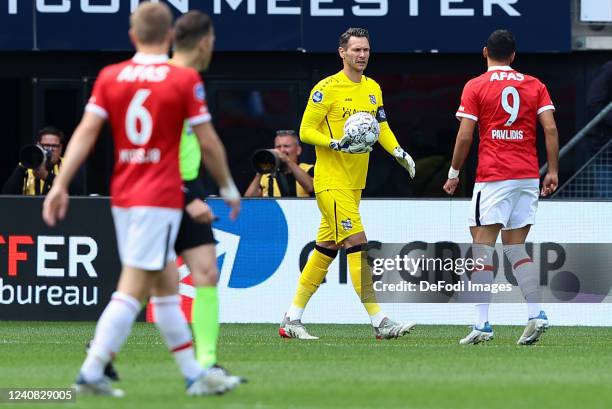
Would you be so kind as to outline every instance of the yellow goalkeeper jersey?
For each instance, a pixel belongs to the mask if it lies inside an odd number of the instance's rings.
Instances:
[[[314,183],[315,193],[330,189],[364,189],[368,169],[369,153],[361,154],[350,154],[332,150],[329,145],[331,139],[342,139],[344,122],[353,114],[357,112],[367,112],[373,115],[379,121],[381,131],[379,142],[387,152],[392,153],[394,148],[399,145],[386,120],[381,89],[379,85],[372,79],[362,75],[360,84],[353,82],[341,71],[320,81],[312,90],[301,122],[300,135],[302,142],[316,145],[316,157]]]

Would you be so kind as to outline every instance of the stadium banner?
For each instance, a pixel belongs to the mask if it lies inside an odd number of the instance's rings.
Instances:
[[[488,34],[498,28],[508,28],[516,34],[520,52],[571,52],[571,14],[570,0],[287,0],[166,0],[176,16],[194,9],[205,11],[213,17],[217,34],[216,49],[222,51],[281,51],[336,52],[338,35],[348,27],[364,27],[370,29],[373,50],[377,52],[440,52],[445,53],[480,52]],[[0,9],[0,50],[132,50],[127,34],[129,13],[137,7],[141,0],[2,0],[4,4]]]
[[[228,221],[227,210],[221,201],[212,201],[211,206],[221,219],[215,226],[216,237],[219,242],[217,250],[220,273],[220,318],[222,322],[279,322],[292,300],[300,272],[314,246],[314,242],[321,216],[314,200],[289,200],[256,199],[245,201],[242,214],[236,222]],[[359,207],[369,242],[389,243],[440,242],[469,243],[471,239],[467,225],[469,200],[414,200],[364,199]],[[541,201],[535,223],[528,240],[534,243],[600,243],[612,249],[612,229],[601,220],[612,220],[612,202],[585,202]],[[369,319],[352,287],[345,254],[341,251],[330,267],[326,280],[311,300],[304,314],[303,322],[332,323],[368,323]],[[383,310],[393,319],[428,324],[470,324],[474,315],[473,306],[465,303],[383,303]],[[555,304],[545,304],[546,311],[556,325],[612,325],[612,304]],[[521,325],[526,321],[526,305],[519,303],[496,303],[491,306],[491,323]],[[193,289],[186,285],[181,289],[186,294],[192,293]],[[551,275],[564,270],[560,265]]]
[[[71,200],[67,219],[54,228],[47,227],[42,220],[42,197],[1,197],[0,202],[1,213],[0,218],[0,320],[97,320],[109,300],[118,280],[120,269],[115,236],[108,199],[90,198],[76,198]]]
[[[46,227],[41,220],[42,199],[4,196],[0,201],[3,211],[0,218],[0,319],[27,320],[96,320],[114,289],[120,268],[107,198],[73,198],[66,220],[54,229]],[[311,199],[244,199],[242,213],[236,222],[229,221],[227,208],[221,200],[214,199],[209,202],[220,219],[214,226],[217,241],[217,261],[220,272],[220,322],[239,322],[278,323],[291,302],[300,272],[313,248],[320,217],[316,202]],[[361,205],[362,220],[370,242],[385,243],[469,243],[471,239],[467,226],[469,200],[426,200],[364,199]],[[559,248],[568,243],[583,244],[606,257],[606,249],[612,249],[612,229],[601,220],[612,220],[612,202],[542,201],[539,207],[536,224],[528,237],[531,243],[547,243],[548,276],[553,283],[558,275],[576,269],[558,262]],[[335,323],[368,323],[369,319],[352,287],[345,254],[342,250],[330,267],[326,280],[309,304],[304,315],[304,322]],[[394,319],[427,324],[469,324],[473,318],[473,307],[466,303],[401,303],[383,303],[383,310]],[[554,325],[612,325],[612,303],[553,303],[544,305]],[[493,303],[491,310],[491,321],[500,324],[524,324],[527,307],[521,303]],[[194,291],[188,268],[180,266],[181,282],[179,287],[187,313]],[[541,251],[535,251],[533,260],[539,263]]]

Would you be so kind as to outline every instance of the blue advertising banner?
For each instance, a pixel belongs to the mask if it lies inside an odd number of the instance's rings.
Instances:
[[[520,52],[569,52],[571,48],[571,31],[570,0],[302,0],[166,0],[177,16],[193,9],[203,10],[214,18],[217,34],[217,49],[228,51],[269,51],[300,50],[310,52],[333,52],[337,48],[337,36],[349,26],[367,27],[371,32],[373,50],[380,52],[479,52],[489,33],[498,28],[508,28],[516,34]],[[127,35],[129,14],[138,6],[141,0],[2,0],[4,7],[0,6],[0,50],[127,50],[131,48]]]

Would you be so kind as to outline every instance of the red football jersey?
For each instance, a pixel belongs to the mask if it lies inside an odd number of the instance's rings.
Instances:
[[[196,70],[169,65],[167,56],[138,53],[130,60],[106,67],[99,74],[86,110],[109,120],[113,133],[115,163],[111,186],[112,205],[120,207],[149,206],[172,208],[183,208],[182,182],[179,170],[179,145],[185,118],[193,126],[209,121],[210,117],[205,99],[204,86]]]
[[[516,179],[539,178],[539,171],[536,147],[536,124],[538,115],[547,110],[555,109],[545,85],[536,78],[518,72],[507,66],[505,67],[490,67],[486,73],[469,81],[464,88],[459,109],[456,114],[457,119],[468,118],[478,122],[479,134],[478,164],[476,182],[483,182]]]

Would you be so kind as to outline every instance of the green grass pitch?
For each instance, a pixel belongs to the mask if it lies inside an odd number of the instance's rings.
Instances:
[[[465,326],[417,326],[411,334],[399,340],[376,341],[368,325],[311,325],[308,330],[322,337],[317,341],[280,340],[275,324],[234,324],[222,326],[219,350],[220,362],[233,372],[248,378],[249,382],[227,396],[189,397],[184,394],[184,385],[177,368],[153,325],[138,323],[116,362],[122,380],[120,384],[128,396],[120,400],[103,397],[80,397],[72,404],[0,404],[0,408],[128,408],[157,409],[200,408],[418,408],[429,409],[500,408],[518,409],[529,408],[612,408],[612,328],[551,327],[539,344],[527,348],[514,345],[523,328],[494,326],[496,339],[485,345],[462,347],[456,342],[469,331]],[[84,345],[93,333],[94,323],[0,322],[0,387],[66,387],[72,383],[84,356]]]

